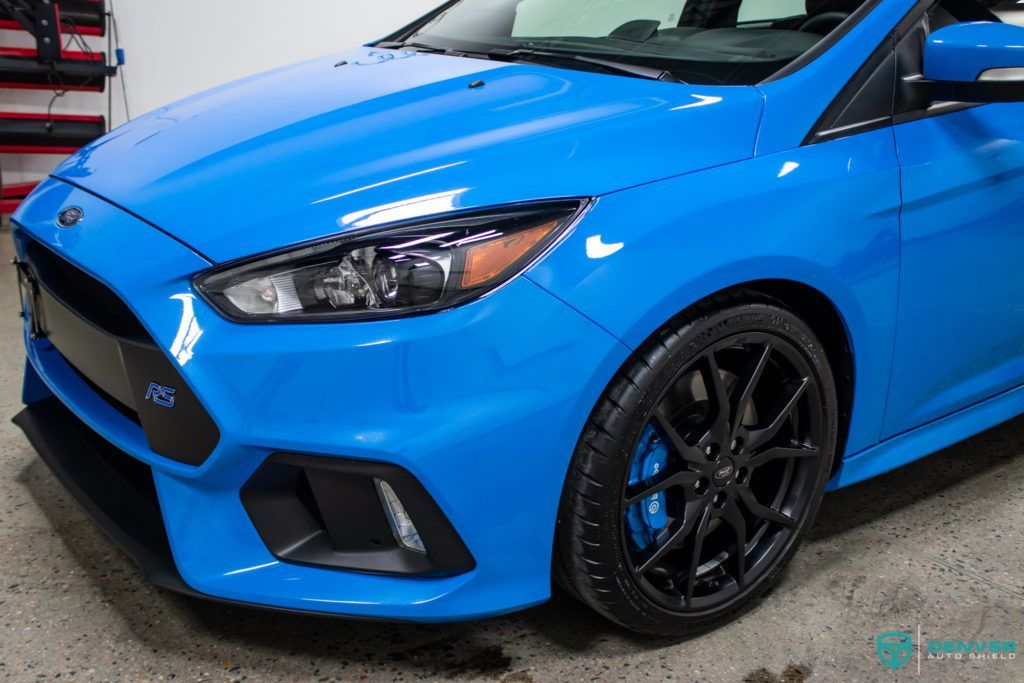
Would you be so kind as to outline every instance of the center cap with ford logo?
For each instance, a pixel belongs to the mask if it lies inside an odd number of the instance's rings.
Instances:
[[[714,484],[718,486],[723,486],[729,483],[735,470],[735,466],[732,460],[727,458],[720,461],[717,465],[713,475]]]

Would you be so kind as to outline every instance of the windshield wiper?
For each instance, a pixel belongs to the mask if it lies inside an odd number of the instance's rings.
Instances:
[[[504,49],[493,49],[485,51],[475,51],[446,48],[413,42],[381,42],[374,46],[386,49],[408,49],[425,53],[474,58],[484,58],[500,61],[532,61],[542,63],[556,61],[565,61],[582,63],[599,67],[606,70],[635,77],[673,83],[684,83],[667,70],[579,55],[567,52],[534,49],[530,48]]]
[[[385,49],[407,49],[425,53],[448,54],[459,56],[466,54],[460,51],[414,42],[400,42],[382,41],[372,46]]]
[[[549,62],[558,60],[583,63],[600,67],[606,70],[636,77],[672,83],[683,83],[676,76],[667,70],[564,52],[522,48],[513,50],[498,49],[490,50],[485,53],[490,59],[513,61],[526,61]]]

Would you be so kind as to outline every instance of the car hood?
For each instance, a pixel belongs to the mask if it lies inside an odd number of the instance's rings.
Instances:
[[[541,66],[389,50],[361,49],[280,69],[203,93],[145,115],[85,147],[55,170],[55,175],[124,208],[188,244],[211,261],[222,262],[349,230],[454,210],[557,197],[594,196],[752,156],[763,99],[755,88],[700,87]]]

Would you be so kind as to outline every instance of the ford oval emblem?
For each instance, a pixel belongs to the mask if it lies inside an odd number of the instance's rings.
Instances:
[[[82,209],[78,207],[69,207],[60,212],[56,220],[58,226],[66,229],[74,227],[80,223],[84,217],[84,213]]]

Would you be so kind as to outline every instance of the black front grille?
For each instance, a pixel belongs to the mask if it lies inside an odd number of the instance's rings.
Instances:
[[[23,285],[31,289],[31,316],[36,333],[47,337],[54,348],[98,398],[141,427],[153,452],[176,461],[197,466],[203,463],[220,441],[218,428],[169,358],[163,353],[131,310],[120,297],[101,282],[75,266],[47,247],[20,232],[16,236],[23,244],[25,259],[21,267]],[[153,400],[155,386],[157,400]]]
[[[68,364],[81,380],[107,403],[125,417],[137,425],[141,427],[141,421],[139,415],[132,406],[125,404],[96,384],[88,377],[80,371],[73,365]]]
[[[81,446],[101,459],[122,484],[139,496],[140,500],[145,501],[154,514],[160,514],[158,497],[151,468],[140,461],[115,448],[98,434],[76,419],[75,423],[76,433],[81,441]]]
[[[55,254],[51,250],[32,240],[25,240],[26,259],[39,283],[79,315],[114,336],[154,345],[145,329],[125,303],[105,285]]]

